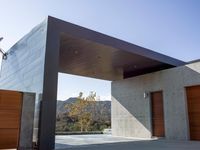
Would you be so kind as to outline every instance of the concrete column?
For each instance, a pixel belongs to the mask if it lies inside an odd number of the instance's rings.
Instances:
[[[34,114],[35,106],[35,94],[31,93],[24,93],[23,96],[23,102],[22,106],[21,121],[20,133],[19,146],[19,150],[27,150],[32,149],[33,131]]]

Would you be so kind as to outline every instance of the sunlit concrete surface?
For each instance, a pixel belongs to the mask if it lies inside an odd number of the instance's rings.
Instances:
[[[56,136],[56,150],[71,150],[69,149],[76,150],[126,150],[199,150],[200,148],[200,142],[190,141],[180,141],[160,140],[155,140],[157,139],[151,140],[138,139],[130,138],[114,137],[110,135],[72,135],[68,136]]]
[[[114,137],[110,135],[103,134],[99,134],[97,135],[70,135],[62,136],[64,135],[58,136],[56,136],[56,148],[66,148],[80,146],[86,145],[97,144],[111,143],[122,142],[134,141],[137,139],[130,138]]]

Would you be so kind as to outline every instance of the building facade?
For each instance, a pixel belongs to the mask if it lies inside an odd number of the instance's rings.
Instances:
[[[200,60],[186,65],[174,68],[156,72],[135,77],[112,82],[112,123],[113,135],[143,138],[150,138],[155,136],[153,130],[160,130],[159,132],[165,132],[161,137],[165,137],[166,139],[183,140],[191,140],[195,139],[200,140],[200,117]],[[162,92],[162,106],[155,106],[163,110],[163,115],[161,120],[158,121],[163,121],[164,131],[161,130],[160,124],[154,126],[154,118],[153,109],[155,104],[152,103],[154,97],[152,96],[156,92]],[[190,99],[190,92],[193,92],[194,98]],[[192,112],[196,114],[192,117]],[[189,106],[191,102],[194,105]],[[162,113],[158,111],[157,113]]]
[[[7,59],[2,61],[2,67],[0,79],[0,89],[36,93],[35,108],[34,129],[35,135],[32,141],[37,141],[39,150],[50,149],[54,149],[55,139],[56,105],[58,74],[59,72],[89,77],[112,81],[112,125],[113,135],[142,138],[161,137],[165,137],[168,139],[173,139],[188,140],[195,135],[189,130],[192,124],[198,125],[196,129],[199,134],[199,119],[189,120],[188,113],[193,115],[193,104],[188,110],[188,105],[199,102],[190,96],[188,98],[195,102],[187,102],[186,93],[193,93],[193,89],[187,88],[194,85],[200,85],[200,79],[199,75],[200,67],[200,62],[195,62],[188,64],[184,62],[139,46],[84,28],[49,16],[47,19],[37,26],[12,47],[8,52]],[[195,111],[194,116],[200,115],[195,106]],[[200,92],[197,86],[194,91]]]

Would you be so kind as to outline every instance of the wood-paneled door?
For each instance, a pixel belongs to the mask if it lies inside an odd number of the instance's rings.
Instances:
[[[151,95],[151,102],[152,118],[152,136],[159,137],[164,137],[165,135],[164,118],[163,101],[163,96],[162,91],[157,91],[159,92],[152,92]]]
[[[193,86],[191,87],[187,87],[186,89],[187,97],[188,113],[189,122],[190,138],[192,140],[196,140],[200,141],[200,86]]]
[[[10,91],[0,90],[0,149],[6,149],[17,148],[18,146],[19,135],[20,125],[21,116],[22,102],[22,93],[18,92]]]

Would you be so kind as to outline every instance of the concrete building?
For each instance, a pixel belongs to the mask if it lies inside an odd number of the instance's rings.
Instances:
[[[3,60],[0,81],[0,88],[2,89],[19,91],[36,93],[36,96],[34,129],[39,129],[34,131],[36,135],[33,140],[38,142],[40,150],[49,149],[53,149],[55,140],[56,99],[57,95],[57,84],[58,72],[84,76],[108,80],[112,81],[112,125],[113,135],[146,138],[150,138],[154,136],[161,137],[165,137],[168,139],[174,139],[187,140],[192,139],[199,140],[200,132],[199,110],[200,84],[200,62],[195,62],[187,63],[152,51],[147,49],[118,39],[87,29],[49,16],[45,21],[40,24],[18,42],[9,50],[7,59]]]
[[[156,72],[139,76],[112,82],[112,116],[113,134],[120,136],[126,136],[144,138],[150,138],[156,134],[159,136],[160,132],[164,134],[160,136],[168,139],[181,140],[200,140],[200,132],[199,127],[200,123],[200,85],[200,60],[183,66]],[[155,92],[161,92],[162,105],[163,116],[156,116],[159,122],[153,120],[154,115],[152,109],[158,109],[153,107],[152,100],[154,99],[153,94],[159,94]],[[159,133],[154,133],[153,130],[161,130],[159,126],[163,126],[163,131],[156,131]],[[191,93],[194,97],[190,98]],[[161,110],[157,110],[161,114]],[[188,117],[191,117],[189,122]],[[187,107],[189,103],[191,106]],[[158,106],[154,106],[160,108],[159,104]],[[159,103],[159,100],[155,102]],[[163,124],[161,125],[161,121]]]

